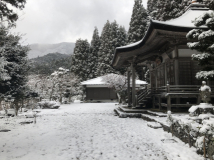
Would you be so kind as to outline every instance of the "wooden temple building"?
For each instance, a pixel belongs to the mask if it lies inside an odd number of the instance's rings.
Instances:
[[[189,107],[200,102],[200,98],[199,89],[201,85],[201,82],[195,78],[196,72],[200,71],[200,66],[197,65],[197,62],[191,59],[191,55],[198,52],[187,47],[187,42],[194,42],[187,39],[186,36],[189,31],[197,27],[194,26],[193,21],[198,17],[209,10],[204,4],[192,3],[183,15],[175,19],[167,21],[161,21],[151,20],[147,31],[143,39],[131,45],[116,48],[112,64],[113,68],[128,67],[128,79],[130,82],[130,74],[132,79],[132,86],[135,86],[135,72],[134,65],[147,66],[150,72],[150,84],[147,89],[140,92],[136,92],[134,87],[132,87],[132,91],[128,91],[129,102],[129,106],[135,108],[140,105],[144,106],[147,104],[155,108],[171,110],[172,107]]]
[[[118,100],[118,96],[114,90],[115,89],[109,88],[108,82],[107,84],[103,79],[104,76],[100,76],[102,77],[99,77],[87,80],[88,81],[81,82],[81,85],[85,88],[86,94],[85,101],[88,102],[114,102]],[[145,81],[137,80],[135,82],[135,90],[139,90],[141,88],[146,88],[144,87],[148,84]],[[111,75],[110,73],[109,75]]]

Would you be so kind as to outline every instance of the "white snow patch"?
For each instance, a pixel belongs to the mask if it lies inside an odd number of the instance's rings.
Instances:
[[[62,105],[58,110],[43,109],[38,115],[36,124],[31,123],[31,124],[22,125],[19,123],[27,120],[22,116],[5,119],[7,118],[0,119],[1,124],[0,129],[8,129],[12,131],[5,133],[0,131],[1,140],[0,151],[1,155],[1,159],[39,160],[48,159],[55,160],[64,159],[62,160],[71,159],[90,160],[94,159],[101,160],[105,160],[109,159],[114,160],[140,160],[145,159],[160,160],[164,159],[177,160],[188,160],[192,159],[203,160],[202,156],[196,154],[196,149],[187,145],[169,133],[165,132],[161,129],[155,130],[146,126],[148,125],[143,119],[129,118],[124,119],[114,116],[113,109],[115,108],[115,104],[111,103],[74,103],[70,105]],[[174,139],[176,143],[163,143],[163,139],[165,140]]]

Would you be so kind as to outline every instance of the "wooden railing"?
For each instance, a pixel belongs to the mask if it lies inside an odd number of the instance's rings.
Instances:
[[[154,97],[158,97],[158,102],[161,109],[161,105],[167,107],[168,110],[171,110],[171,107],[188,107],[192,105],[190,104],[171,104],[171,98],[197,98],[197,104],[200,103],[200,94],[199,90],[201,86],[197,85],[169,85],[168,83],[168,85],[156,88],[148,88],[138,91],[137,98],[136,96],[137,102],[138,104],[144,102],[146,102],[148,99],[153,97],[153,102],[154,100],[155,102]],[[167,104],[162,103],[160,100],[164,98],[167,99]],[[214,91],[214,86],[210,86],[211,88],[211,90]],[[214,96],[213,92],[211,92],[211,97],[214,97]]]

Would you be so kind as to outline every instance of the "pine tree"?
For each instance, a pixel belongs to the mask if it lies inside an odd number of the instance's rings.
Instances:
[[[195,20],[194,25],[197,27],[204,26],[204,25],[208,27],[208,29],[207,30],[201,29],[194,29],[188,32],[187,37],[189,39],[195,39],[199,40],[197,42],[189,43],[187,44],[189,48],[199,51],[202,54],[194,54],[192,55],[192,59],[198,61],[198,63],[202,68],[202,70],[196,74],[196,78],[199,79],[209,79],[213,80],[214,78],[214,68],[213,64],[214,60],[214,11],[208,11],[207,13],[202,16],[199,17]]]
[[[88,79],[88,76],[90,72],[90,69],[88,67],[88,56],[90,48],[90,45],[87,40],[84,40],[78,39],[76,42],[74,50],[74,53],[72,57],[72,60],[71,65],[72,63],[71,71],[78,77],[80,81],[84,81]]]
[[[143,6],[142,4],[142,0],[135,0],[135,3],[133,9],[131,20],[129,25],[130,25],[128,32],[128,44],[136,42],[142,39],[145,34],[148,27],[149,18],[147,12]]]
[[[90,54],[88,58],[88,65],[90,69],[90,73],[89,78],[93,78],[97,77],[97,73],[96,73],[98,65],[98,53],[100,45],[100,39],[97,27],[95,27],[95,30],[94,30],[92,39],[90,49]]]
[[[29,68],[27,57],[28,47],[20,45],[20,41],[21,37],[19,36],[13,35],[9,33],[8,29],[4,28],[6,27],[1,27],[0,30],[0,59],[2,58],[7,62],[4,66],[4,70],[6,70],[7,75],[8,73],[9,78],[5,79],[1,79],[0,84],[0,96],[1,94],[0,100],[1,102],[2,95],[5,96],[11,96],[15,98],[14,102],[16,111],[16,115],[20,106],[18,104],[23,97],[25,93],[24,92],[26,86],[27,80],[27,72]]]

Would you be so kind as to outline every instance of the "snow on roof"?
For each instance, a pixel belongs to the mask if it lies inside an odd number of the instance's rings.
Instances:
[[[208,9],[208,8],[201,7],[200,8],[201,4],[192,4],[186,12],[181,16],[177,18],[171,20],[165,21],[163,21],[151,20],[151,23],[157,23],[165,25],[175,26],[180,27],[195,28],[196,26],[194,24],[194,20],[200,16],[206,13],[207,12],[213,12],[213,11]],[[139,44],[143,41],[144,37],[141,40],[131,44],[124,46],[118,47],[115,49],[119,49],[130,48]],[[208,28],[205,26],[203,26],[199,28]],[[193,8],[196,7],[198,8]]]
[[[195,19],[207,12],[210,11],[212,11],[207,8],[191,8],[191,5],[189,9],[190,10],[188,10],[181,16],[177,18],[167,21],[163,21],[151,20],[156,23],[168,25],[175,26],[186,27],[193,28],[195,27],[194,22]],[[194,6],[193,7],[197,5],[198,4],[194,4]],[[201,26],[200,28],[202,28]]]
[[[107,84],[103,81],[102,82],[102,77],[98,77],[93,79],[92,79],[82,82],[81,81],[81,85],[94,85],[94,84],[98,85],[102,85],[105,84],[103,85]]]
[[[141,40],[134,43],[129,44],[129,45],[119,47],[115,48],[117,49],[127,48],[135,46],[139,44],[144,40],[142,38]]]
[[[99,77],[92,79],[82,82],[81,81],[81,85],[106,85],[107,83],[102,80],[103,75],[102,77],[101,75],[101,77]],[[147,82],[139,80],[136,80],[136,84],[140,85],[147,84]]]

